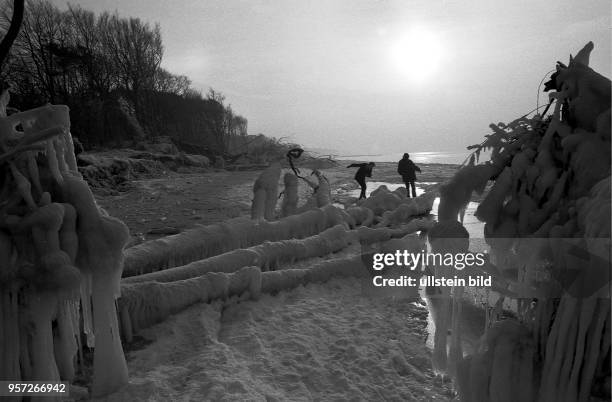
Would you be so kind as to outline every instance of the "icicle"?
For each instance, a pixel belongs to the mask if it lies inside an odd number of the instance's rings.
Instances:
[[[62,184],[63,182],[63,177],[61,174],[58,163],[58,158],[52,140],[47,140],[46,145],[46,156],[50,172],[53,177],[57,183]]]
[[[10,163],[11,172],[16,183],[20,194],[30,209],[35,210],[37,207],[32,197],[31,191],[31,187],[30,183],[18,170],[13,163]]]
[[[579,401],[587,401],[590,395],[598,358],[601,353],[600,347],[602,336],[610,337],[610,333],[603,333],[604,327],[609,327],[610,317],[610,299],[599,299],[597,313],[593,318],[594,320],[588,334],[587,348],[584,360],[584,365],[579,388]]]
[[[69,170],[69,168],[66,162],[65,155],[65,148],[63,139],[61,138],[51,140],[54,148],[57,159],[59,172],[63,175]]]
[[[76,160],[73,140],[71,135],[67,128],[65,129],[63,137],[64,143],[64,157],[69,168],[72,173],[78,174],[78,168]]]
[[[75,330],[73,326],[72,308],[68,301],[59,301],[57,320],[57,327],[58,331],[57,335],[54,339],[55,347],[55,356],[60,376],[62,380],[73,381],[75,374],[74,361],[78,348],[75,336]]]
[[[80,289],[80,299],[82,312],[83,326],[83,331],[86,336],[86,341],[87,347],[92,348],[95,346],[95,337],[93,327],[91,304],[91,293],[92,283],[91,285],[92,278],[91,273],[82,271],[82,279]]]
[[[19,332],[19,323],[16,299],[18,294],[15,290],[5,289],[0,291],[0,379],[5,380],[20,380],[21,376],[19,360],[20,341]]]
[[[584,357],[586,350],[586,341],[587,331],[595,314],[598,301],[596,297],[591,297],[584,300],[583,299],[579,317],[577,318],[579,321],[576,345],[576,352],[573,356],[573,366],[565,394],[565,395],[567,401],[578,400],[578,389],[580,372],[581,372],[584,361]]]
[[[30,357],[32,360],[32,373],[30,378],[33,380],[56,381],[60,380],[58,369],[53,354],[53,345],[52,322],[53,317],[57,308],[57,297],[49,292],[39,292],[35,293],[30,293],[27,297],[27,322],[34,327],[31,333],[32,341],[32,349],[30,349]]]
[[[42,187],[40,181],[39,173],[37,164],[34,153],[30,151],[26,154],[28,170],[28,175],[32,183],[37,194],[40,195],[43,193]]]

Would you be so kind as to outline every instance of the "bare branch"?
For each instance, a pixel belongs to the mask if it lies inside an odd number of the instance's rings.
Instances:
[[[10,26],[4,38],[0,44],[0,71],[4,62],[4,61],[8,55],[10,49],[17,36],[21,26],[23,20],[24,8],[24,0],[14,0],[13,11],[13,15]]]

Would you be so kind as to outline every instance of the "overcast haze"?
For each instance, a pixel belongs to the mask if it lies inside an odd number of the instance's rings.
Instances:
[[[116,10],[123,16],[132,16],[160,24],[165,50],[162,65],[173,73],[187,75],[203,93],[210,87],[222,92],[235,111],[248,119],[250,134],[262,133],[276,137],[286,137],[305,146],[334,149],[341,154],[384,154],[408,151],[461,151],[468,145],[481,141],[489,123],[514,119],[535,107],[538,84],[558,59],[565,62],[591,39],[595,44],[590,66],[609,78],[611,68],[610,1],[432,1],[288,0],[262,1],[195,0],[183,1],[88,0],[73,2],[93,11]],[[415,29],[425,50],[404,38]],[[412,71],[414,65],[424,65],[424,71]],[[427,59],[436,58],[436,63],[429,65]],[[55,1],[56,5],[65,6],[66,1]]]

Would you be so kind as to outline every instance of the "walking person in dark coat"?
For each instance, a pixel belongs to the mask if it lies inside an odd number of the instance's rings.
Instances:
[[[410,191],[412,191],[412,197],[416,197],[416,190],[415,186],[416,176],[415,171],[421,172],[420,168],[413,163],[409,158],[409,154],[405,153],[400,161],[399,160],[397,171],[401,175],[404,182],[406,186],[407,192],[407,197],[410,198]]]
[[[355,179],[359,184],[361,188],[361,191],[359,199],[366,198],[366,184],[365,177],[371,177],[373,167],[376,165],[373,161],[368,163],[364,163],[352,164],[348,166],[348,168],[353,167],[359,167],[355,175]]]

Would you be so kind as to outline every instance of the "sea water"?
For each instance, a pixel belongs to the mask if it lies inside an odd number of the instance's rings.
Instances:
[[[467,151],[447,152],[410,152],[410,159],[414,161],[412,162],[426,164],[432,163],[447,164],[461,164],[467,159],[470,153]],[[396,162],[403,158],[403,152],[401,153],[377,154],[366,154],[334,155],[334,158],[340,160],[364,160],[376,162]]]

